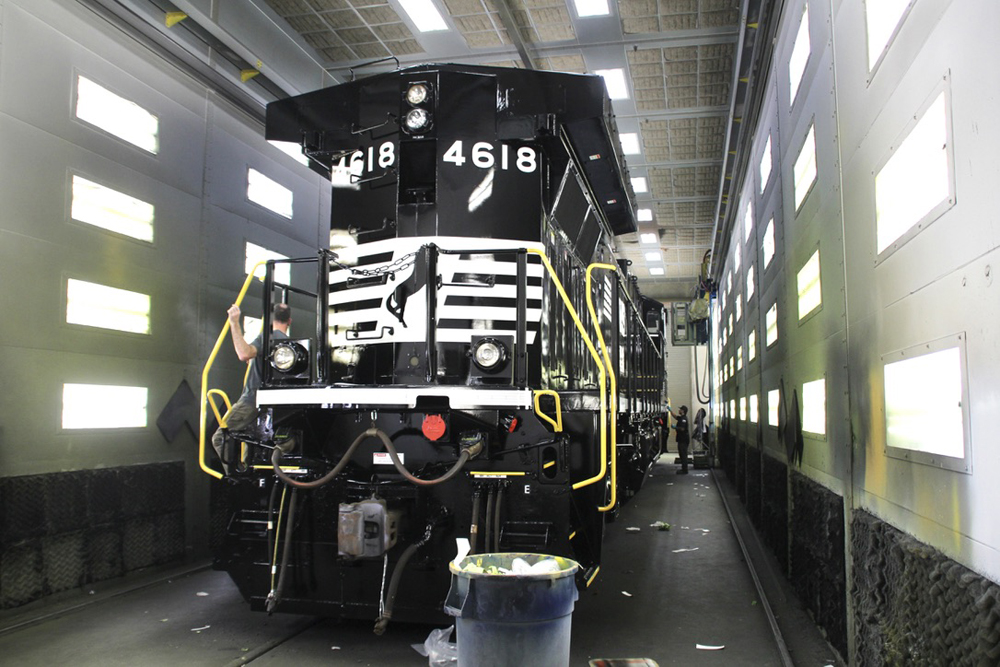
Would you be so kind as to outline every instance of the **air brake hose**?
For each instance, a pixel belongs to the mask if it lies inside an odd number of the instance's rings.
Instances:
[[[493,524],[493,552],[496,553],[500,552],[500,537],[501,531],[500,526],[501,506],[504,490],[503,486],[499,486],[497,490],[494,519]]]
[[[275,590],[268,597],[266,603],[266,611],[270,614],[280,602],[284,587],[287,573],[291,550],[297,495],[297,489],[293,488],[291,497],[289,503],[289,508],[284,545],[277,586]]]
[[[368,429],[375,431],[375,435],[382,441],[394,465],[399,473],[409,481],[417,485],[426,486],[440,484],[454,477],[464,466],[473,455],[478,454],[482,447],[481,442],[474,446],[462,449],[459,458],[453,466],[439,478],[431,480],[425,480],[414,476],[404,467],[390,438],[386,433],[378,429]],[[479,450],[473,451],[476,446]]]
[[[358,436],[331,471],[320,478],[309,482],[305,482],[293,479],[281,469],[280,463],[282,456],[294,448],[294,441],[288,441],[275,447],[272,454],[272,466],[276,475],[282,480],[293,487],[310,489],[322,486],[333,480],[343,469],[358,446],[368,437],[377,437],[382,442],[389,454],[394,466],[401,475],[412,483],[423,486],[435,485],[447,481],[456,475],[473,456],[478,455],[482,448],[482,443],[463,448],[458,459],[452,468],[436,479],[426,480],[414,476],[404,467],[390,438],[385,432],[375,427],[371,427]]]
[[[391,618],[396,596],[403,572],[409,560],[419,548],[429,540],[433,524],[429,522],[423,537],[418,541],[408,546],[395,566],[386,594],[383,611],[374,627],[374,634],[383,635]]]
[[[477,554],[477,547],[479,527],[479,519],[481,499],[481,493],[477,490],[473,494],[472,516],[470,524],[470,532],[469,536],[470,546],[470,554]]]
[[[268,541],[267,546],[267,554],[271,554],[273,552],[274,544],[273,545],[274,536],[272,532],[274,524],[275,503],[279,486],[276,482],[272,486],[269,498],[268,507],[267,534]]]
[[[272,464],[275,474],[284,482],[294,487],[308,489],[317,488],[326,484],[334,479],[346,466],[355,450],[367,437],[374,436],[379,430],[373,427],[365,431],[356,438],[332,470],[319,479],[308,482],[296,480],[287,475],[281,468],[280,463],[283,454],[292,449],[294,442],[287,442],[275,447],[272,453]]]
[[[492,547],[493,517],[496,498],[495,495],[496,488],[489,489],[486,511],[486,518],[484,540],[484,552],[489,553]]]

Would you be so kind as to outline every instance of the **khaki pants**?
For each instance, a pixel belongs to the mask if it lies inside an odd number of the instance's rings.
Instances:
[[[245,429],[256,421],[257,411],[254,396],[242,395],[226,414],[225,418],[227,425],[226,429],[218,428],[212,438],[213,447],[223,465],[224,470],[228,474],[229,470],[228,463],[224,457],[224,449],[227,431],[240,431]]]

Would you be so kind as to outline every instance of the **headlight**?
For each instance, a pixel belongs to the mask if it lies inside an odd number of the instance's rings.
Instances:
[[[299,384],[308,383],[311,379],[310,356],[311,340],[307,338],[297,339],[281,338],[270,342],[270,353],[267,358],[271,371],[268,376],[267,382],[277,385]]]
[[[473,361],[477,367],[484,371],[492,371],[500,369],[506,361],[507,357],[507,349],[500,341],[490,338],[486,338],[479,341],[472,350],[472,357]]]
[[[298,356],[295,350],[291,345],[284,344],[280,344],[274,348],[272,355],[272,363],[275,368],[282,372],[286,372],[293,368],[296,363]]]
[[[424,109],[420,108],[416,108],[409,111],[406,115],[404,121],[405,128],[411,132],[417,132],[428,127],[430,123],[430,114]]]
[[[427,86],[420,84],[413,84],[408,89],[405,96],[407,102],[414,106],[421,104],[428,98],[429,92]]]

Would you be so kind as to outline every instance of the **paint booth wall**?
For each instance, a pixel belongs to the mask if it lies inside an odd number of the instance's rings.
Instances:
[[[0,42],[0,270],[2,276],[0,342],[5,363],[0,370],[0,482],[4,576],[0,591],[4,607],[148,565],[207,552],[209,478],[197,469],[197,436],[184,424],[170,441],[155,424],[172,397],[199,392],[201,369],[225,321],[225,313],[243,282],[247,241],[285,256],[307,256],[326,241],[331,196],[324,180],[263,140],[263,126],[78,3],[43,0],[8,0],[3,3]],[[112,385],[146,389],[144,424],[118,428],[64,427],[64,385]],[[73,279],[148,296],[148,332],[135,333],[67,322],[69,281]],[[73,219],[73,181],[82,178],[153,206],[152,240],[140,240]],[[77,117],[76,105],[81,76],[156,116],[159,147],[153,153]],[[247,200],[247,176],[252,167],[292,193],[294,211],[289,219]],[[243,371],[226,340],[212,382],[236,398]],[[103,492],[108,503],[132,501],[125,517],[102,511],[76,512]],[[260,285],[252,286],[244,311],[259,318]],[[137,521],[128,535],[100,530],[133,519]],[[164,553],[143,552],[162,537],[171,545]],[[72,563],[54,570],[60,557]]]

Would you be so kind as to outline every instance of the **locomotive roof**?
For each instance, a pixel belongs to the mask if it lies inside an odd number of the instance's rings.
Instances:
[[[266,137],[270,140],[312,143],[320,153],[339,154],[356,149],[358,120],[364,104],[372,100],[385,100],[384,93],[399,80],[411,80],[422,73],[438,75],[447,72],[495,77],[497,84],[497,135],[499,139],[535,139],[565,135],[601,206],[612,232],[617,235],[636,232],[634,196],[621,150],[611,104],[602,77],[593,75],[462,64],[422,64],[356,80],[270,103],[267,107]]]

